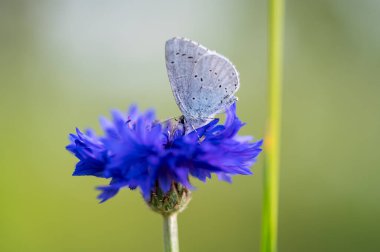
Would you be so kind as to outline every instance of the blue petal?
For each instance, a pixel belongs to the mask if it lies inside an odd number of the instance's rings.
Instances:
[[[102,191],[97,197],[100,201],[100,203],[102,203],[113,197],[117,194],[120,189],[120,188],[112,186],[100,186],[96,189]]]

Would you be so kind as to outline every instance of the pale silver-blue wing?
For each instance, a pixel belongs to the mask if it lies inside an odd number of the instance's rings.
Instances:
[[[217,113],[221,112],[228,108],[237,98],[234,96],[240,86],[240,84],[237,70],[231,62],[226,58],[216,53],[208,53],[201,57],[195,65],[189,86],[186,102],[186,107],[188,107],[190,112],[189,117],[196,119],[208,119]]]
[[[184,116],[188,117],[190,112],[186,106],[191,75],[196,64],[200,57],[209,51],[204,47],[194,42],[184,38],[172,38],[166,42],[165,49],[165,55],[167,71],[173,94],[175,98],[176,102]]]

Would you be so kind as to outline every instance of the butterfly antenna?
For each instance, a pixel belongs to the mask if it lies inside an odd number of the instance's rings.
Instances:
[[[173,119],[177,121],[179,121],[179,118],[182,116],[175,116],[168,118],[164,120],[159,121],[159,123],[162,123],[167,122]]]

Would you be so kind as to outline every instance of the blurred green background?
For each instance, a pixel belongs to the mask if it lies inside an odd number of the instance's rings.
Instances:
[[[175,35],[189,37],[225,55],[233,61],[241,75],[238,109],[239,116],[248,123],[243,133],[262,138],[264,134],[266,106],[267,36],[267,4],[265,0],[244,1],[9,1],[0,0],[0,251],[162,251],[161,217],[148,210],[138,192],[123,191],[109,202],[98,204],[94,187],[108,182],[101,179],[71,176],[76,159],[63,148],[68,143],[67,135],[77,127],[98,127],[97,118],[113,108],[125,109],[135,101],[143,109],[154,107],[161,119],[176,116],[179,112],[171,93],[164,63],[164,42]],[[369,0],[287,0],[286,5],[285,66],[283,112],[283,136],[280,199],[279,248],[281,252],[308,251],[380,251],[380,187],[379,183],[380,169],[379,143],[380,139],[380,0]],[[259,251],[260,241],[263,157],[253,168],[255,176],[235,177],[232,185],[214,180],[207,184],[195,183],[198,188],[189,207],[179,218],[181,251]]]

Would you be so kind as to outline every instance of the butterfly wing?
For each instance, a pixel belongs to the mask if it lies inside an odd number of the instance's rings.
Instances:
[[[166,42],[165,49],[165,53],[166,65],[167,71],[173,94],[175,98],[176,102],[182,113],[186,117],[188,117],[190,112],[189,109],[186,105],[187,96],[190,82],[189,81],[195,65],[201,56],[207,53],[208,50],[204,47],[190,40],[183,38],[172,38]]]
[[[197,124],[203,124],[216,114],[228,108],[237,98],[234,96],[240,86],[240,84],[237,71],[233,64],[226,58],[216,53],[210,53],[201,57],[195,65],[190,81],[187,98],[185,101],[186,107],[188,107],[190,112],[188,120],[193,121],[192,125],[196,128],[202,126]]]

